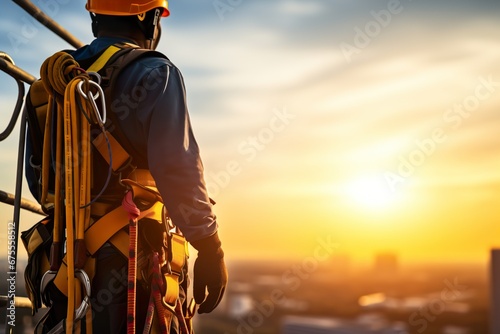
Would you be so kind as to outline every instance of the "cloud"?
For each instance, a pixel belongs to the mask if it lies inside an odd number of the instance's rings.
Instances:
[[[321,2],[313,1],[309,1],[307,2],[295,0],[291,0],[287,1],[282,1],[278,2],[277,7],[277,11],[285,15],[302,16],[307,16],[314,15],[320,13],[324,7]]]
[[[406,157],[438,127],[446,128],[448,137],[411,177],[411,182],[427,189],[442,187],[448,189],[466,182],[492,182],[497,179],[497,133],[499,95],[494,94],[455,129],[442,119],[446,111],[475,92],[479,77],[490,75],[500,82],[497,63],[500,55],[498,13],[499,1],[453,1],[438,0],[400,1],[405,9],[399,14],[348,62],[338,46],[343,42],[354,44],[355,27],[364,28],[366,23],[375,19],[370,12],[387,9],[387,0],[333,1],[264,0],[242,1],[220,19],[212,0],[170,1],[172,16],[163,21],[163,36],[160,47],[181,70],[185,78],[191,117],[208,173],[221,172],[232,159],[241,163],[242,171],[231,179],[230,185],[220,191],[220,196],[239,203],[241,197],[269,207],[281,198],[307,199],[311,203],[328,203],[329,208],[339,204],[335,196],[325,198],[337,184],[370,172],[380,173],[397,170],[400,156]],[[0,42],[22,67],[37,75],[41,61],[54,52],[70,46],[37,23],[32,23],[38,30],[16,48],[8,38],[8,33],[21,33],[29,20],[24,12],[11,3],[5,9],[5,18],[0,23]],[[278,132],[250,162],[237,148],[267,128],[275,108],[285,108],[296,117],[283,131]],[[83,8],[84,0],[63,2],[53,17],[85,43],[92,39],[88,15]],[[1,144],[2,170],[7,176],[14,171],[18,138],[14,136]],[[3,124],[14,101],[15,88],[11,79],[1,75],[0,80],[4,88],[0,100]],[[226,208],[223,200],[220,205],[230,219],[236,219],[239,208]],[[1,181],[0,188],[12,188],[12,178]],[[288,217],[281,217],[275,221],[278,228]],[[303,215],[312,216],[320,213],[304,210]],[[328,209],[320,215],[327,216],[335,209]]]

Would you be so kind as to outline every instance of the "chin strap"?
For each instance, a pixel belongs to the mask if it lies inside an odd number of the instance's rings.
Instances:
[[[89,12],[91,19],[92,22],[91,25],[93,36],[97,38],[98,36],[98,22],[96,14]]]
[[[156,8],[147,12],[137,15],[137,22],[139,27],[144,34],[145,37],[148,42],[147,48],[152,50],[156,49],[161,34],[160,19],[162,14],[163,8]]]

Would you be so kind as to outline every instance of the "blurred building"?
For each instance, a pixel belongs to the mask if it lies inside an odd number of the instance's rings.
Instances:
[[[380,253],[375,256],[374,270],[378,273],[389,274],[398,272],[398,258],[396,254],[392,253]]]
[[[391,324],[382,316],[378,314],[365,314],[352,321],[348,320],[333,318],[308,317],[298,316],[288,316],[283,319],[282,323],[281,334],[404,334],[408,333],[406,328],[406,324],[402,323],[395,323]]]
[[[348,254],[332,254],[330,262],[330,268],[332,271],[332,275],[331,275],[333,279],[342,279],[351,274],[352,267],[352,263],[351,258]]]
[[[247,293],[241,293],[239,294],[235,294],[228,296],[227,301],[227,312],[230,317],[235,318],[244,316],[250,312],[254,309],[254,301],[251,295]]]
[[[490,313],[490,334],[500,334],[500,274],[500,249],[491,249],[490,268],[491,302]]]

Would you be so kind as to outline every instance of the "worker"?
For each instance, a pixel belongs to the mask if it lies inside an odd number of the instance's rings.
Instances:
[[[162,199],[170,220],[197,252],[193,273],[193,295],[198,307],[198,313],[209,313],[217,307],[223,297],[228,279],[216,218],[203,176],[203,167],[198,146],[194,136],[188,112],[184,82],[180,70],[165,56],[159,53],[138,58],[123,68],[119,68],[112,89],[106,91],[107,110],[108,116],[107,127],[129,154],[134,167],[141,170],[148,170]],[[144,49],[156,50],[161,36],[161,19],[170,15],[167,0],[87,0],[86,9],[90,12],[93,33],[96,38],[89,44],[69,53],[84,69],[90,66],[112,45],[131,45]],[[128,260],[110,242],[106,242],[96,253],[95,275],[92,281],[92,325],[95,333],[125,333],[127,326],[127,289],[119,289],[120,284],[126,285],[126,274]],[[123,186],[120,181],[121,175],[106,176],[106,166],[97,155],[93,160],[94,177],[92,189],[93,198],[99,192],[98,202],[118,207],[123,194]],[[165,231],[159,230],[157,224],[139,223],[139,229],[145,231],[144,242],[153,244],[148,248],[160,250],[165,243]],[[142,333],[149,300],[146,284],[138,284],[136,329]],[[47,331],[64,317],[64,313],[53,312],[44,326]],[[179,294],[182,299],[187,294],[182,285]],[[104,290],[114,290],[103,301]],[[177,333],[179,327],[172,324],[171,333]],[[141,240],[139,240],[138,256],[141,263]],[[30,181],[30,189],[34,195],[36,186]],[[138,271],[147,273],[147,268],[142,271],[139,263]]]

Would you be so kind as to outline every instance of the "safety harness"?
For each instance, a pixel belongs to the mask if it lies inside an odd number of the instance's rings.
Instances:
[[[30,162],[41,182],[40,203],[49,216],[21,235],[28,254],[28,265],[25,271],[26,286],[35,314],[42,303],[52,306],[50,286],[55,286],[67,299],[66,317],[48,333],[83,331],[92,333],[91,284],[94,275],[95,255],[100,248],[107,243],[119,250],[128,260],[127,331],[135,334],[136,284],[137,280],[146,280],[151,292],[143,333],[169,333],[171,321],[175,318],[182,333],[192,333],[192,320],[195,305],[193,300],[189,303],[180,299],[179,286],[187,283],[187,241],[169,219],[161,197],[148,170],[136,168],[129,153],[115,136],[117,130],[108,129],[105,95],[112,89],[120,71],[137,58],[162,54],[126,43],[109,46],[85,71],[67,52],[58,52],[44,62],[41,69],[41,79],[32,85],[28,102],[28,121],[32,137],[43,138],[43,149],[34,147]],[[146,254],[136,247],[143,220],[153,221],[168,227],[166,253],[152,251]],[[91,193],[94,152],[99,153],[109,166],[105,185],[97,195]],[[118,175],[125,194],[119,206],[100,199],[105,193],[111,175]],[[148,266],[138,265],[144,259]]]

